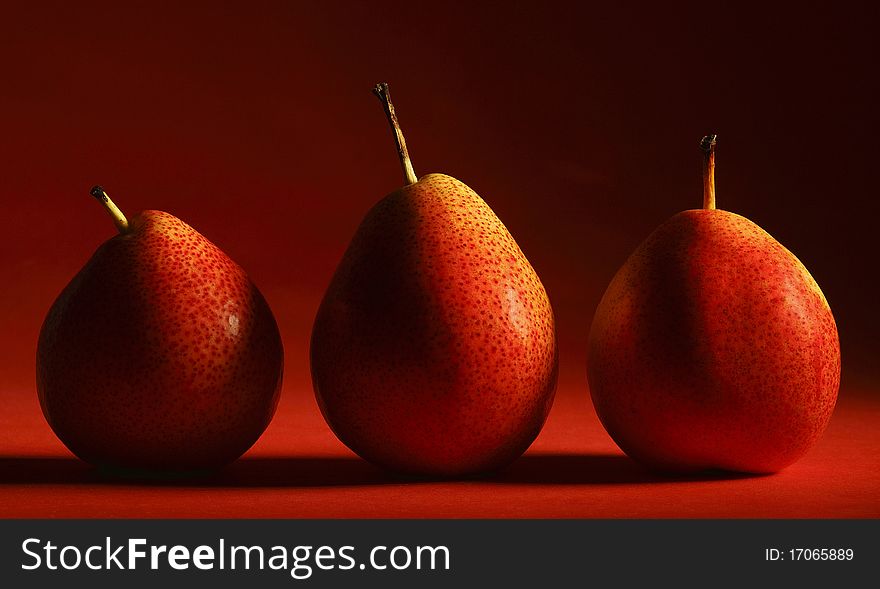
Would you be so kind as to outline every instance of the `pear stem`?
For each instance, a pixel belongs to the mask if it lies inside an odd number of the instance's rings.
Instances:
[[[407,148],[405,140],[390,97],[389,84],[382,82],[373,87],[373,92],[379,99],[382,102],[385,113],[393,132],[398,152],[398,154],[405,177],[405,183],[408,185],[416,183],[418,179],[414,170]]]
[[[109,214],[120,234],[125,234],[129,232],[129,223],[125,216],[122,212],[110,198],[101,186],[97,185],[90,190],[90,194],[98,200]]]
[[[712,210],[716,209],[715,182],[715,153],[717,134],[711,134],[706,136],[701,140],[700,147],[704,154],[703,177],[703,209]]]

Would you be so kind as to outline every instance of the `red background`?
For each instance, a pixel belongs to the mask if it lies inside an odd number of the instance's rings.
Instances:
[[[213,3],[15,3],[0,14],[0,155],[4,214],[0,234],[0,516],[722,516],[877,517],[880,513],[876,288],[876,191],[872,171],[877,159],[877,5],[781,8],[721,2],[646,6],[578,3],[305,3],[276,1],[226,7]],[[388,80],[418,174],[445,172],[473,186],[503,219],[542,278],[558,315],[561,357],[559,397],[544,432],[525,458],[490,480],[439,483],[398,481],[363,464],[336,441],[321,419],[312,397],[308,368],[308,337],[318,302],[349,239],[368,208],[402,181],[390,134],[371,86]],[[775,477],[657,481],[621,455],[594,418],[585,378],[586,338],[593,311],[616,268],[652,229],[677,211],[700,206],[700,136],[718,132],[718,203],[759,223],[802,259],[822,287],[839,322],[844,371],[840,403],[827,435],[807,458]],[[286,364],[283,400],[273,424],[246,458],[211,480],[148,485],[107,481],[69,456],[42,419],[34,388],[34,354],[40,323],[56,295],[114,228],[87,192],[98,181],[129,214],[146,207],[166,210],[189,222],[245,267],[273,307],[285,342]]]

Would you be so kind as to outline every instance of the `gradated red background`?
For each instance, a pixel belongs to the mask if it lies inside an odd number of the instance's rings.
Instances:
[[[554,2],[470,3],[308,3],[276,1],[226,7],[216,3],[20,3],[4,6],[0,20],[0,188],[4,210],[0,231],[0,516],[460,517],[880,517],[880,397],[877,393],[876,212],[878,10],[875,5],[777,8],[717,2],[654,6]],[[419,174],[442,170],[475,188],[504,220],[543,279],[558,315],[561,352],[561,389],[546,428],[527,456],[489,480],[438,483],[397,480],[361,462],[335,440],[314,405],[308,371],[308,337],[318,302],[347,243],[366,210],[402,179],[386,122],[370,87],[387,79]],[[699,138],[708,131],[718,132],[718,202],[760,224],[802,259],[824,290],[839,322],[845,371],[840,403],[827,435],[811,454],[779,475],[755,478],[655,479],[619,453],[592,413],[585,376],[586,338],[592,314],[613,272],[650,230],[677,211],[700,205]],[[269,431],[244,459],[211,479],[160,484],[106,479],[69,455],[42,419],[34,388],[34,350],[42,317],[60,290],[114,228],[86,191],[100,181],[125,211],[162,208],[189,222],[248,270],[276,312],[287,352],[283,401]]]

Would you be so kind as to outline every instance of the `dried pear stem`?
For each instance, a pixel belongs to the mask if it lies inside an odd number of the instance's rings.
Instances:
[[[109,214],[120,234],[125,234],[129,232],[129,225],[128,221],[123,213],[109,197],[103,187],[96,185],[90,190],[90,194],[98,200]]]
[[[711,134],[706,136],[701,140],[700,147],[704,154],[703,179],[703,209],[712,210],[716,209],[715,184],[715,152],[717,135]]]
[[[416,183],[418,179],[414,170],[407,148],[405,140],[390,97],[389,85],[384,82],[377,84],[373,89],[373,93],[381,100],[386,115],[393,132],[398,151],[398,155],[404,172],[405,182],[408,185]]]

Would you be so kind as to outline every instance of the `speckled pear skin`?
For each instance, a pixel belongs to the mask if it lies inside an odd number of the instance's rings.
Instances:
[[[37,354],[37,383],[40,402],[47,421],[64,444],[81,459],[100,466],[165,471],[212,469],[235,460],[255,442],[272,419],[278,400],[282,377],[283,351],[277,324],[265,300],[241,268],[212,243],[178,218],[160,211],[146,211],[131,219],[131,233],[113,237],[101,246],[53,304],[41,330]]]
[[[521,455],[537,436],[551,407],[557,379],[557,353],[554,314],[539,278],[501,221],[477,194],[458,180],[442,174],[431,174],[385,197],[369,212],[346,251],[318,311],[311,342],[311,366],[316,397],[325,419],[341,441],[362,457],[389,470],[418,475],[453,476],[485,472],[505,465]]]
[[[763,229],[742,216],[722,210],[687,210],[672,217],[643,242],[614,277],[596,311],[589,339],[589,380],[592,399],[601,421],[617,444],[630,456],[654,468],[673,471],[716,469],[771,474],[793,463],[816,443],[829,421],[836,401],[840,377],[840,349],[836,325],[828,304],[818,286],[801,262]]]

